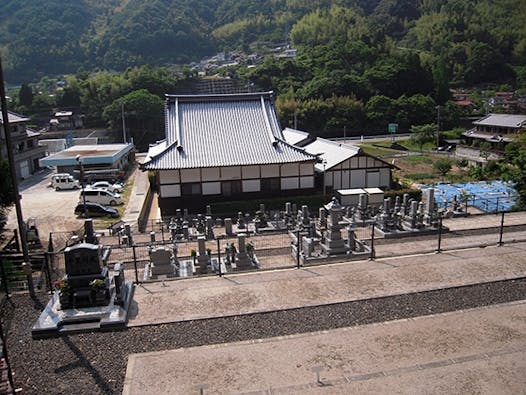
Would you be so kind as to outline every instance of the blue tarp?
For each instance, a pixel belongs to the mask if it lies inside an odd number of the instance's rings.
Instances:
[[[500,181],[493,181],[489,182],[478,182],[450,184],[423,185],[422,189],[435,188],[435,200],[440,208],[451,207],[455,195],[459,203],[463,194],[469,195],[468,201],[468,205],[474,206],[486,212],[510,211],[516,202],[517,194],[511,183]]]

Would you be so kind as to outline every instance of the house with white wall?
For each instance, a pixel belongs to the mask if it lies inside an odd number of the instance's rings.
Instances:
[[[311,135],[306,132],[289,128],[282,131],[286,141],[302,149],[306,152],[319,157],[320,161],[315,164],[315,170],[321,181],[317,187],[329,191],[343,189],[368,188],[378,188],[387,189],[391,188],[393,165],[378,158],[365,153],[360,147],[333,141]]]
[[[10,129],[11,144],[13,148],[13,154],[15,165],[16,175],[18,180],[25,179],[40,169],[39,160],[45,156],[45,148],[38,146],[39,133],[27,127],[28,118],[10,111],[8,111],[8,120]],[[7,159],[8,155],[7,150],[6,135],[4,129],[3,120],[0,116],[0,151],[1,157]]]

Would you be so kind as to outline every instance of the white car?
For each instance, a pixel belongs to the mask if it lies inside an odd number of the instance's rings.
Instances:
[[[115,184],[110,183],[106,181],[99,181],[89,185],[90,188],[95,189],[95,188],[108,190],[109,191],[113,193],[121,193],[123,188],[122,184],[115,183]]]
[[[83,202],[84,200],[87,202],[93,202],[98,203],[102,205],[109,205],[113,206],[123,204],[122,200],[119,194],[113,193],[105,189],[100,188],[96,189],[90,187],[81,191],[79,198],[79,202]]]
[[[57,191],[69,189],[79,189],[80,187],[79,181],[73,178],[74,177],[67,173],[59,173],[61,174],[56,174],[51,177],[51,186]]]

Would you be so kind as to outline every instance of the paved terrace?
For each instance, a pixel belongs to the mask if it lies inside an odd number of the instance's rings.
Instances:
[[[437,289],[526,276],[526,243],[516,243],[498,247],[475,248],[435,254],[427,254],[338,264],[295,269],[229,275],[222,277],[208,277],[142,284],[136,287],[129,322],[129,326],[137,326],[261,312],[327,304]]]
[[[131,355],[129,359],[123,395],[173,393],[184,394],[213,393],[261,394],[288,393],[292,394],[407,393],[456,393],[513,394],[524,393],[526,364],[526,300],[501,305],[313,333],[250,341]],[[425,254],[279,271],[242,274],[146,284],[137,287],[130,325],[134,326],[320,305],[522,277],[526,275],[526,243],[516,243],[498,247],[475,248],[436,254]]]
[[[461,394],[468,393],[491,394],[524,394],[526,386],[526,302],[516,302],[502,305],[333,330],[243,342],[130,355],[123,390],[124,395],[173,394],[320,394]]]

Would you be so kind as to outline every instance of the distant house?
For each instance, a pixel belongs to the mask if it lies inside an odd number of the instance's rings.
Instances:
[[[54,113],[54,118],[50,119],[49,126],[50,130],[61,130],[72,129],[83,128],[83,117],[74,114],[70,111],[60,111]]]
[[[512,114],[490,114],[482,118],[473,122],[474,127],[463,134],[469,143],[476,140],[486,141],[492,143],[511,142],[514,136],[526,130],[526,115]]]
[[[45,148],[38,145],[38,138],[41,134],[26,127],[26,124],[30,119],[12,112],[8,112],[8,119],[10,127],[10,132],[17,179],[24,179],[40,169],[39,159],[45,156]],[[7,159],[8,156],[6,142],[6,137],[2,118],[0,116],[0,124],[1,128],[0,139],[0,151],[2,158]]]
[[[255,199],[266,197],[313,193],[315,186],[315,164],[319,158],[285,141],[274,106],[272,92],[216,95],[167,95],[165,115],[166,135],[164,140],[150,147],[147,158],[140,168],[155,173],[159,196],[159,206],[163,215],[170,215],[177,208],[202,209],[206,203],[221,200]]]
[[[492,108],[497,106],[502,108],[507,111],[513,112],[517,109],[518,103],[514,96],[514,92],[502,91],[504,92],[496,92],[495,95],[488,100],[488,105]]]
[[[392,180],[392,170],[394,166],[378,158],[367,154],[359,147],[339,143],[314,136],[302,131],[287,128],[282,132],[287,142],[305,150],[305,152],[318,156],[321,160],[314,166],[319,180],[317,187],[329,190],[334,190],[354,188],[373,188],[377,187],[385,189],[391,188]]]
[[[457,147],[456,152],[457,156],[468,159],[473,164],[484,164],[489,159],[498,159],[502,158],[505,145],[513,141],[515,136],[526,131],[526,115],[510,114],[490,114],[472,123],[475,126],[462,134],[465,140],[464,146]],[[482,143],[487,143],[485,144],[489,149],[479,149]]]

